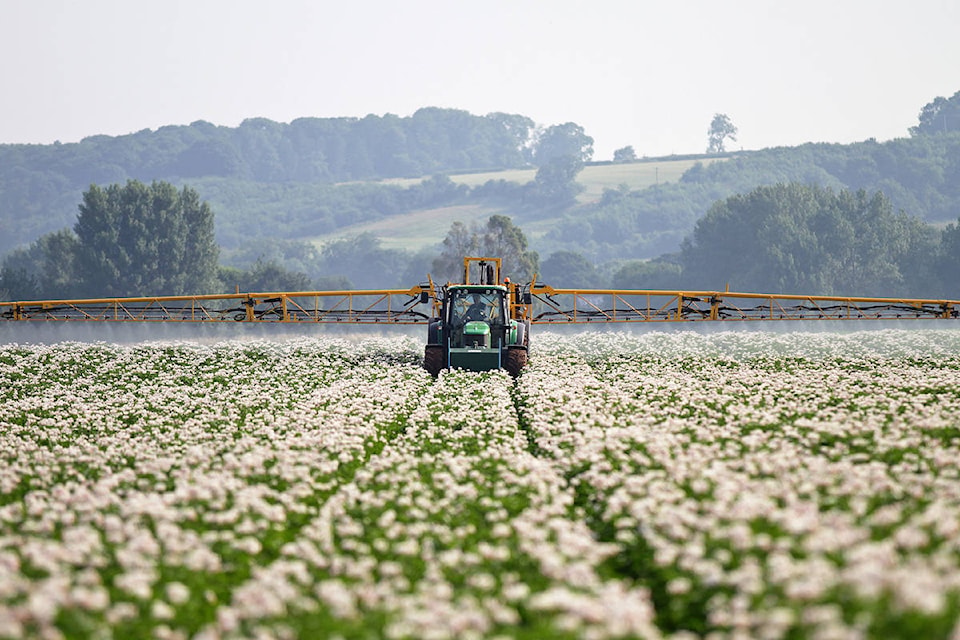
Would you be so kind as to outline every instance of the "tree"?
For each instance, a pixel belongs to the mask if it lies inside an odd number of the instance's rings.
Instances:
[[[456,183],[447,175],[437,174],[410,186],[404,191],[404,198],[407,208],[426,208],[445,205],[465,197],[469,190],[467,185]]]
[[[564,157],[572,157],[581,163],[589,161],[593,154],[593,138],[587,135],[582,127],[572,122],[551,126],[541,132],[534,146],[534,160],[538,166],[542,166],[557,158]]]
[[[222,264],[240,268],[247,268],[257,262],[275,263],[281,265],[287,270],[309,274],[321,271],[321,254],[319,249],[311,243],[304,241],[259,237],[251,238],[237,249],[231,251],[226,255],[221,254]]]
[[[960,219],[955,223],[951,223],[941,231],[941,244],[937,262],[937,274],[941,282],[940,291],[945,295],[952,298],[956,297],[957,284],[960,280]]]
[[[681,266],[662,257],[654,260],[644,261],[629,261],[620,266],[614,274],[612,280],[612,286],[617,289],[675,289],[680,286]]]
[[[566,207],[575,203],[576,196],[583,191],[584,187],[576,182],[576,177],[583,168],[583,163],[574,156],[558,156],[540,167],[537,171],[529,197],[536,204],[560,207]]]
[[[599,277],[595,265],[588,260],[580,253],[571,251],[558,251],[551,254],[543,263],[538,276],[538,281],[547,282],[554,286],[566,288],[592,288],[598,285]]]
[[[15,300],[38,299],[53,299],[74,297],[78,291],[75,272],[75,258],[77,251],[77,238],[68,228],[60,231],[44,235],[27,247],[12,251],[3,261],[0,276],[0,289],[4,290],[6,298]]]
[[[132,179],[124,186],[115,184],[103,189],[94,184],[84,194],[74,229],[78,240],[76,263],[78,282],[84,295],[99,296],[162,295],[194,294],[212,291],[218,286],[217,269],[219,249],[214,240],[214,214],[207,203],[201,203],[197,192],[187,187],[178,192],[174,186],[165,182],[155,182],[148,186]]]
[[[733,196],[717,203],[697,222],[692,236],[684,241],[681,256],[687,287],[701,289],[722,289],[725,284],[737,289],[776,293],[895,296],[906,293],[910,283],[905,274],[906,266],[916,261],[916,256],[934,252],[936,248],[926,226],[916,218],[894,213],[889,200],[881,193],[839,191],[794,183],[760,187],[747,194]]]
[[[36,243],[40,256],[39,264],[41,268],[38,277],[38,292],[42,297],[51,298],[60,298],[71,297],[78,291],[76,271],[76,258],[79,244],[76,236],[69,228],[45,235],[38,239]]]
[[[290,270],[273,261],[266,261],[259,259],[247,271],[229,267],[220,269],[219,276],[229,290],[239,287],[239,291],[248,292],[306,291],[313,289],[313,284],[308,276],[304,273]]]
[[[46,297],[38,294],[39,289],[36,277],[25,267],[9,260],[5,260],[0,270],[0,300],[10,301],[33,300]]]
[[[502,166],[515,166],[517,159],[528,160],[532,136],[535,129],[535,124],[533,120],[525,116],[497,112],[486,114],[485,118],[495,124],[503,133],[507,140],[512,141],[512,153],[507,149],[497,150],[502,158],[501,162]]]
[[[232,176],[243,175],[243,166],[239,152],[227,141],[219,139],[202,139],[180,153],[175,163],[171,168],[171,172],[182,177],[200,177],[213,175],[220,176]]]
[[[464,257],[477,255],[481,252],[479,232],[476,226],[470,227],[460,221],[454,221],[442,242],[443,246],[442,253],[433,263],[433,269],[436,275],[448,280],[457,280],[460,276]]]
[[[635,151],[633,147],[628,145],[622,148],[615,150],[613,156],[613,163],[627,163],[636,161],[638,159]]]
[[[539,258],[538,254],[528,248],[528,241],[525,235],[519,227],[514,225],[510,217],[501,215],[493,215],[488,219],[486,227],[482,236],[484,255],[501,258],[503,275],[522,282],[531,280],[538,270]]]
[[[382,247],[380,239],[368,232],[352,237],[339,239],[325,245],[322,252],[321,273],[313,275],[317,282],[329,282],[331,277],[340,277],[341,280],[346,279],[356,287],[362,289],[377,289],[394,286],[410,286],[401,280],[405,272],[405,255],[402,251]]]
[[[927,134],[937,134],[960,131],[960,90],[950,98],[938,97],[924,106],[919,115],[919,122],[917,126],[912,127],[908,130],[912,136]]]
[[[714,116],[708,131],[708,143],[707,153],[723,153],[725,150],[725,140],[728,139],[735,142],[738,130],[727,115],[718,113]]]
[[[459,282],[462,278],[463,258],[470,256],[498,257],[502,259],[502,275],[518,282],[530,281],[538,269],[539,255],[528,248],[528,241],[521,229],[512,223],[511,218],[501,215],[492,215],[484,226],[474,225],[469,227],[460,221],[454,222],[443,241],[443,251],[433,262],[433,275],[439,280]]]

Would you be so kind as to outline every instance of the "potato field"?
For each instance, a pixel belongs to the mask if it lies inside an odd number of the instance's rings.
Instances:
[[[305,338],[199,343],[0,345],[0,638],[412,638],[678,638],[960,638],[960,330],[911,328],[844,332],[656,332],[534,333],[530,363],[516,381],[504,372],[443,372],[436,380],[421,369],[422,342],[416,337]]]

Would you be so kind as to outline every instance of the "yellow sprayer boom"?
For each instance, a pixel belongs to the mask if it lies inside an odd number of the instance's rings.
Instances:
[[[864,297],[816,296],[698,291],[590,289],[566,289],[537,284],[503,284],[510,292],[511,315],[541,324],[783,320],[947,319],[960,317],[960,300]],[[0,321],[216,322],[277,322],[381,324],[426,324],[433,313],[437,294],[432,282],[406,289],[283,292],[200,295],[0,302]]]

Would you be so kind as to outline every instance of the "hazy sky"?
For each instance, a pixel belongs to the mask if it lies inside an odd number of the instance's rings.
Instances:
[[[960,90],[960,3],[955,0],[588,0],[482,0],[270,0],[0,0],[0,143],[73,142],[94,134],[117,135],[200,120],[233,127],[249,116],[288,122],[297,118],[395,114],[406,117],[424,105],[462,109],[478,115],[497,111],[524,114],[543,126],[576,121],[595,139],[595,160],[609,159],[616,148],[631,144],[639,155],[704,152],[709,124],[715,112],[727,114],[740,131],[728,148],[755,149],[814,141],[843,142],[904,137],[924,104]]]

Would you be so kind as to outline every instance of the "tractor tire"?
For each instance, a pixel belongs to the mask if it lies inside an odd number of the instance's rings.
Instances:
[[[526,347],[509,347],[502,367],[514,378],[518,377],[525,366],[527,362],[527,357],[528,353]]]
[[[444,355],[444,350],[442,345],[425,345],[424,367],[433,377],[437,377],[441,370],[445,368]]]

